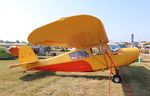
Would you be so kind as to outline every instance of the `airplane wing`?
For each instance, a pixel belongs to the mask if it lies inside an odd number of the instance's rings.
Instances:
[[[65,17],[58,20],[43,26],[36,29],[29,35],[28,40],[31,43],[36,45],[38,44],[52,46],[61,46],[66,47],[87,48],[92,47],[98,45],[99,41],[103,42],[104,43],[108,43],[108,39],[102,23],[99,19],[93,16],[87,15],[75,15],[77,16]]]

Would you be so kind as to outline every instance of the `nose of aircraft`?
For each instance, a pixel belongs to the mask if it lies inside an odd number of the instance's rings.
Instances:
[[[138,48],[125,48],[124,50],[126,54],[125,56],[127,60],[128,59],[130,63],[131,63],[137,60],[139,55],[139,51]]]

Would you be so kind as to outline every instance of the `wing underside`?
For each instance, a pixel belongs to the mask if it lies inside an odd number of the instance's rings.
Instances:
[[[37,44],[54,46],[73,47],[80,48],[80,47],[85,48],[87,48],[95,46],[99,44],[99,41],[107,43],[108,41],[108,39],[102,23],[99,19],[93,16],[87,15],[76,15],[78,16],[74,16],[62,18],[54,22],[48,24],[44,26],[40,27],[36,29],[29,35],[28,40],[30,43],[34,44],[38,45]]]

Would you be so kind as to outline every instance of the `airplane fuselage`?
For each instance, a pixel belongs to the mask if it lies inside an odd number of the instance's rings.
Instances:
[[[57,71],[74,72],[90,72],[97,71],[105,69],[107,69],[111,66],[110,64],[111,62],[108,56],[105,53],[104,55],[100,54],[94,56],[94,57],[90,55],[82,56],[78,55],[80,56],[75,57],[75,56],[79,54],[75,54],[73,58],[72,56],[71,58],[71,54],[72,54],[79,51],[80,50],[73,50],[71,51],[54,57],[39,61],[39,62],[31,64],[27,67],[30,69],[38,70],[51,71]],[[115,66],[118,67],[120,67],[128,65],[137,60],[139,53],[137,48],[123,48],[114,54],[112,54],[112,57],[115,62]],[[105,55],[105,57],[103,56]]]

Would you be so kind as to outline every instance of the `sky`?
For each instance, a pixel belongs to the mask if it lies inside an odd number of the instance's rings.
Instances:
[[[15,40],[23,41],[27,41],[27,38],[30,33],[35,29],[39,27],[47,24],[63,17],[72,16],[72,15],[87,14],[92,15],[98,17],[103,23],[108,36],[109,40],[114,41],[120,41],[122,42],[127,41],[131,41],[131,34],[134,34],[135,41],[150,41],[150,0],[0,0],[0,40],[4,40],[17,41]]]

